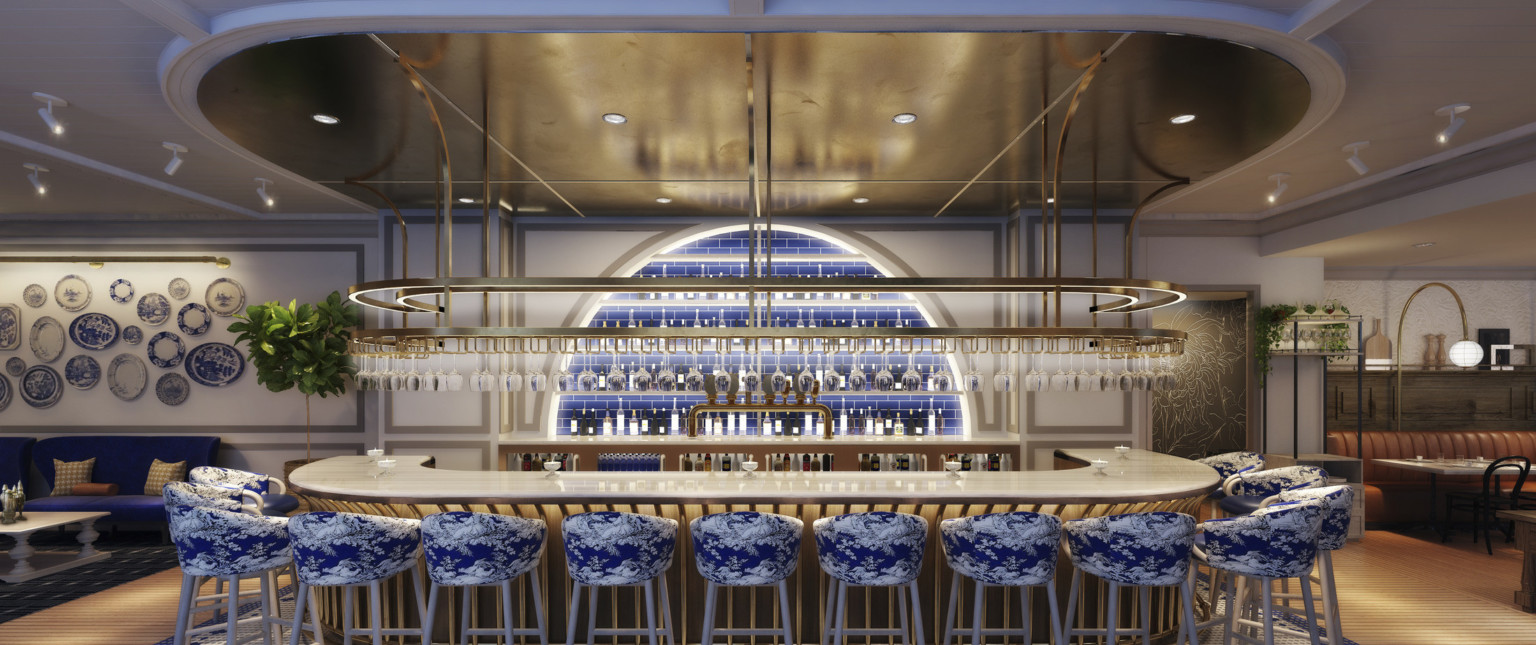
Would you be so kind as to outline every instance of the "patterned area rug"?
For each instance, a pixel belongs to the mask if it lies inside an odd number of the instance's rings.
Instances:
[[[0,583],[0,622],[8,621],[178,566],[174,545],[161,543],[160,532],[126,532],[114,536],[104,533],[94,544],[99,550],[111,552],[111,557],[82,567],[20,583]],[[79,551],[78,531],[73,529],[62,533],[51,530],[40,531],[32,536],[30,543],[38,552],[54,550],[72,552]],[[0,549],[10,549],[13,543],[9,538],[0,540]]]

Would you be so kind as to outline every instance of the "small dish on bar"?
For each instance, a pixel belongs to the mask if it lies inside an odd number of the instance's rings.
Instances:
[[[748,478],[754,477],[754,472],[757,468],[759,464],[756,460],[749,460],[741,462],[741,467],[744,472],[743,477]]]
[[[556,460],[543,461],[543,468],[548,473],[545,477],[555,477],[559,475],[557,474],[561,467],[561,462]]]
[[[1099,459],[1094,459],[1090,461],[1092,466],[1097,469],[1096,475],[1107,475],[1105,468],[1106,469],[1109,463],[1107,460]]]

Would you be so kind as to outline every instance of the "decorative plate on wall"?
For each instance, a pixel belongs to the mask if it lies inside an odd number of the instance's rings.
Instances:
[[[92,388],[98,383],[102,375],[101,367],[95,359],[87,355],[77,355],[68,360],[65,365],[64,378],[69,385],[78,389],[85,390]]]
[[[134,293],[134,289],[132,285],[128,280],[119,278],[110,284],[109,291],[109,296],[113,301],[121,304],[125,304],[132,300]]]
[[[58,358],[64,349],[65,341],[65,331],[63,326],[56,320],[48,315],[35,320],[31,328],[30,339],[30,346],[35,356],[44,363],[50,363]]]
[[[20,393],[24,401],[32,407],[42,409],[50,408],[57,403],[62,395],[62,380],[57,371],[47,365],[37,365],[28,369],[21,378]]]
[[[167,321],[171,313],[171,303],[163,295],[156,293],[148,293],[140,298],[137,305],[137,313],[141,320],[147,324],[157,326]]]
[[[245,293],[242,285],[230,278],[218,278],[209,285],[206,294],[207,307],[214,313],[221,316],[232,316],[244,309]]]
[[[177,316],[178,326],[182,332],[192,336],[198,336],[207,332],[211,328],[212,319],[207,308],[197,303],[188,303],[181,308]]]
[[[213,387],[221,387],[236,381],[243,373],[245,361],[238,349],[225,343],[211,342],[197,346],[188,353],[185,359],[185,371],[192,381],[202,385]]]
[[[45,288],[38,284],[31,284],[24,288],[23,295],[23,301],[29,306],[35,308],[41,307],[46,303],[47,293]]]
[[[168,285],[168,292],[172,298],[179,300],[185,300],[190,294],[190,283],[186,280],[180,277],[172,279]]]
[[[12,388],[9,379],[0,375],[0,411],[4,411],[10,404],[12,397]]]
[[[124,353],[116,356],[108,366],[106,375],[108,387],[117,398],[126,401],[131,401],[140,397],[146,388],[149,380],[149,374],[147,368],[141,359],[131,354]]]
[[[20,347],[20,336],[22,325],[21,311],[19,307],[13,304],[0,304],[0,350],[14,350]]]
[[[6,371],[10,376],[17,377],[21,376],[26,368],[25,361],[19,357],[11,357],[6,361],[5,366]]]
[[[185,345],[178,335],[172,332],[165,331],[158,333],[149,340],[147,347],[147,354],[150,361],[153,365],[163,368],[171,368],[180,364],[185,354]]]
[[[179,374],[173,372],[162,375],[156,383],[156,396],[163,404],[177,406],[186,401],[190,390],[190,385],[186,378]]]
[[[82,278],[77,275],[71,274],[61,279],[56,285],[54,292],[55,299],[64,310],[72,312],[81,310],[89,304],[92,294],[89,284]]]
[[[85,349],[92,350],[104,350],[117,342],[120,330],[118,324],[111,317],[104,314],[92,312],[80,315],[73,320],[69,328],[69,334],[74,343]]]
[[[136,345],[142,342],[144,338],[142,329],[134,325],[130,325],[123,328],[122,333],[122,340],[127,343],[132,345]]]

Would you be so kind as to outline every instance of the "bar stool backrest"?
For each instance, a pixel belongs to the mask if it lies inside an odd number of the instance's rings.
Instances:
[[[880,511],[840,515],[816,520],[813,525],[819,563],[828,574],[848,584],[866,586],[891,586],[905,584],[915,579],[919,573],[927,542],[927,521],[916,515]]]
[[[287,519],[298,579],[307,585],[355,585],[384,579],[414,566],[421,552],[420,520],[335,512],[310,512]]]
[[[1206,552],[1211,566],[1245,575],[1273,578],[1290,578],[1308,574],[1313,567],[1325,504],[1321,499],[1312,499],[1293,502],[1283,502],[1262,508],[1248,515],[1211,520],[1204,523]]]
[[[1247,451],[1238,451],[1209,456],[1196,460],[1215,469],[1223,480],[1240,472],[1263,470],[1265,460],[1261,454]]]
[[[1067,536],[1071,561],[1075,567],[1104,579],[1124,584],[1150,586],[1179,585],[1187,576],[1195,532],[1195,518],[1186,514],[1158,511],[1086,518],[1064,522],[1063,530]]]
[[[670,567],[675,550],[678,525],[676,520],[654,516],[619,512],[603,511],[566,516],[561,522],[569,574],[578,583],[597,586],[634,585],[654,578]]]
[[[169,505],[167,509],[170,536],[176,548],[179,563],[185,574],[196,576],[231,576],[263,571],[287,564],[291,560],[290,541],[286,529],[287,519],[248,515],[239,512],[189,505]]]
[[[1327,482],[1327,472],[1320,467],[1300,465],[1253,472],[1244,472],[1229,480],[1226,487],[1228,494],[1250,496],[1267,497],[1289,490],[1298,490],[1320,486]]]
[[[993,585],[1028,586],[1043,584],[1053,579],[1058,558],[1062,522],[1058,516],[1029,512],[1010,512],[961,517],[943,521],[939,528],[946,559],[954,570],[974,580]]]
[[[199,466],[191,470],[188,474],[188,481],[198,484],[221,486],[246,489],[259,494],[269,493],[271,477],[268,475],[227,468],[208,466]]]
[[[456,511],[429,515],[421,520],[423,549],[429,575],[432,581],[440,585],[489,585],[516,578],[531,569],[543,555],[548,529],[543,520],[493,514]]]
[[[237,512],[242,510],[241,498],[242,494],[239,490],[216,486],[195,484],[186,482],[174,481],[166,484],[162,489],[162,495],[168,510],[174,506],[193,506]]]
[[[748,586],[771,585],[788,578],[795,570],[801,549],[803,522],[796,518],[781,515],[748,511],[720,513],[695,518],[690,524],[696,567],[703,577],[718,584]]]
[[[1346,485],[1339,485],[1282,492],[1276,496],[1278,502],[1293,502],[1316,499],[1324,504],[1321,527],[1317,542],[1318,550],[1335,550],[1343,548],[1347,541],[1351,516],[1353,508],[1354,492],[1353,487]]]

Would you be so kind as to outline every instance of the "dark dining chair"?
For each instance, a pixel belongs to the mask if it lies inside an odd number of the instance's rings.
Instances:
[[[1530,470],[1530,460],[1523,456],[1506,456],[1494,460],[1484,471],[1481,491],[1451,491],[1446,494],[1445,533],[1448,540],[1454,511],[1468,512],[1472,518],[1474,543],[1481,530],[1488,553],[1492,555],[1491,528],[1498,523],[1495,515],[1498,510],[1522,508],[1522,489]],[[1499,479],[1504,476],[1515,476],[1514,485],[1506,491]],[[1501,528],[1508,538],[1510,531]]]

